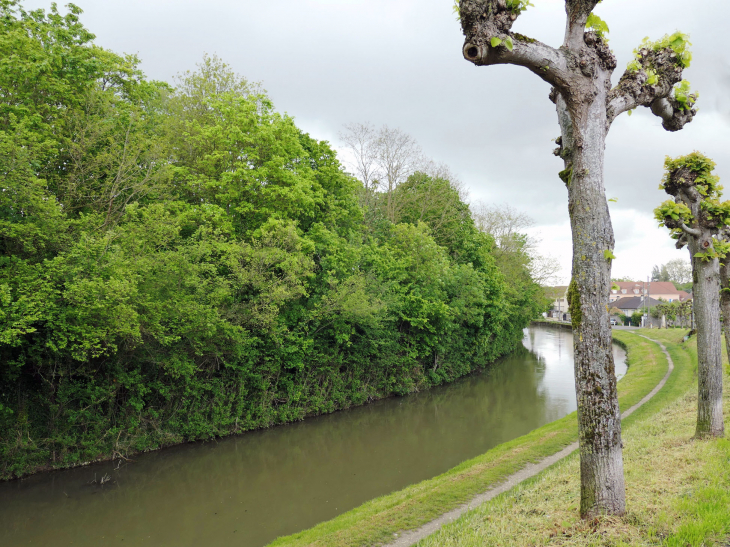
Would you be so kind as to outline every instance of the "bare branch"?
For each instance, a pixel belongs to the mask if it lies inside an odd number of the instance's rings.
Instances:
[[[339,138],[344,142],[345,146],[352,155],[353,161],[347,162],[354,171],[355,176],[360,179],[364,186],[366,192],[370,192],[374,183],[376,182],[380,175],[377,160],[377,141],[378,137],[377,132],[371,124],[367,123],[352,123],[344,125],[344,131],[339,133]]]
[[[688,123],[692,121],[697,111],[693,108],[686,108],[673,97],[658,99],[651,104],[651,111],[657,116],[663,119],[662,127],[666,130],[672,132],[679,131]],[[693,104],[696,97],[691,95]]]
[[[722,227],[719,232],[718,234],[718,238],[723,241],[730,241],[730,226],[725,225],[727,226]]]
[[[588,16],[593,10],[600,0],[566,0],[566,12],[567,16],[564,46],[576,52],[582,45]]]
[[[685,233],[694,237],[699,237],[703,234],[700,230],[693,228],[688,227],[684,222],[678,222],[677,224],[679,228],[681,228]]]
[[[564,52],[537,41],[512,32],[511,28],[520,11],[506,5],[506,0],[460,0],[460,15],[464,34],[466,38],[462,51],[465,59],[477,65],[510,64],[526,67],[546,81],[563,91],[568,88],[567,81],[570,75]]]
[[[473,38],[464,44],[463,51],[464,58],[478,66],[501,64],[509,64],[526,67],[542,79],[561,90],[568,90],[570,75],[564,53],[538,41],[528,41],[523,38],[513,38],[513,50],[511,51],[503,44],[493,48],[489,42]],[[502,35],[502,40],[508,35]],[[514,36],[511,32],[509,36]]]
[[[566,0],[566,12],[569,17],[587,17],[595,8],[601,0]]]

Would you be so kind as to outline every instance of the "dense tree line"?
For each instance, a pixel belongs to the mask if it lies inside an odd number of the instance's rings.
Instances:
[[[499,358],[520,343],[523,328],[544,306],[538,285],[527,274],[519,252],[496,263],[494,237],[478,229],[456,186],[438,173],[412,172],[386,193],[364,185],[344,170],[330,145],[301,132],[290,117],[278,113],[267,96],[214,57],[206,57],[197,70],[181,75],[175,86],[145,79],[134,56],[121,56],[100,48],[79,21],[80,10],[69,4],[69,13],[24,11],[15,0],[0,1],[0,279],[0,476],[9,477],[46,465],[59,466],[282,423],[453,380]]]

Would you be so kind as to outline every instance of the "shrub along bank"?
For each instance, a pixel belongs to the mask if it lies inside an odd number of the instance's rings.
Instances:
[[[0,478],[10,478],[43,468],[59,467],[283,423],[450,381],[483,366],[517,347],[528,322],[543,309],[541,290],[528,274],[529,260],[518,252],[507,277],[493,256],[494,239],[479,231],[451,181],[419,172],[389,198],[399,204],[400,221],[387,220],[381,194],[364,199],[363,185],[345,172],[330,145],[302,132],[290,117],[276,112],[268,97],[217,59],[206,57],[196,71],[183,74],[175,86],[145,79],[134,56],[120,56],[92,44],[93,37],[80,23],[80,10],[70,5],[68,14],[23,11],[16,1],[0,2],[0,88],[7,91],[0,102]],[[433,224],[404,193],[415,192],[426,200],[432,189],[451,204]]]

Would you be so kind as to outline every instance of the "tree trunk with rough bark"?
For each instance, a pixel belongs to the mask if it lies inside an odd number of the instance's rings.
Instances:
[[[689,237],[689,245],[693,266],[693,291],[695,306],[695,319],[697,327],[698,377],[698,408],[696,437],[718,437],[724,434],[722,394],[723,385],[721,324],[719,315],[720,305],[720,276],[718,259],[707,261],[693,256],[706,250],[699,238]]]
[[[673,87],[681,80],[683,63],[670,47],[641,49],[631,69],[627,69],[617,87],[611,88],[611,76],[616,66],[615,58],[602,34],[585,29],[588,17],[600,0],[565,0],[567,20],[564,43],[557,49],[512,31],[512,25],[528,4],[503,0],[459,0],[458,9],[465,40],[462,52],[466,60],[478,66],[509,64],[525,67],[552,86],[550,98],[556,104],[561,133],[555,153],[564,160],[565,168],[559,175],[568,188],[573,245],[573,275],[569,290],[570,309],[574,327],[576,391],[577,395],[581,465],[581,515],[588,518],[601,514],[622,515],[625,510],[625,501],[620,420],[608,309],[611,261],[613,257],[614,239],[604,187],[603,173],[605,139],[615,117],[642,105],[663,119],[664,129],[677,131],[694,117],[694,97],[690,97],[685,105],[680,105],[673,94]]]
[[[722,246],[716,237],[725,227],[726,217],[730,217],[730,202],[719,203],[720,192],[719,179],[711,173],[715,163],[699,153],[695,152],[686,156],[666,160],[667,173],[661,185],[668,194],[674,196],[674,201],[666,201],[655,210],[656,217],[671,230],[672,237],[677,238],[677,248],[688,247],[692,264],[693,276],[693,306],[697,332],[698,374],[698,407],[696,437],[718,437],[724,434],[722,390],[722,340],[720,316],[720,259],[723,253]]]
[[[614,245],[614,236],[605,194],[603,175],[606,128],[605,93],[599,92],[595,99],[584,106],[584,111],[571,116],[562,97],[556,101],[562,130],[561,145],[566,167],[563,177],[568,189],[571,226],[573,237],[572,279],[568,295],[574,334],[574,348],[575,386],[578,403],[579,437],[581,464],[581,514],[587,517],[606,513],[619,515],[625,513],[625,506],[620,415],[612,347],[612,333],[606,307],[611,285],[611,258]],[[576,146],[574,135],[582,135],[582,146]]]
[[[730,262],[726,263],[721,263],[720,268],[720,280],[721,284],[720,303],[723,320],[723,327],[727,354],[730,359]]]

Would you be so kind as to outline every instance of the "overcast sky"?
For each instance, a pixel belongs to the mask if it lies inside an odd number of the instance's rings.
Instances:
[[[562,283],[569,279],[571,250],[566,188],[557,176],[563,163],[552,155],[559,129],[553,104],[548,99],[549,86],[521,67],[476,67],[462,59],[463,37],[448,0],[75,0],[85,12],[81,18],[100,46],[119,52],[139,54],[147,77],[170,81],[175,74],[193,68],[205,53],[215,53],[250,80],[261,82],[279,110],[292,115],[303,130],[340,148],[337,134],[347,122],[367,122],[399,128],[415,137],[429,157],[449,165],[468,188],[471,201],[511,205],[533,217],[545,252],[558,258],[563,266]],[[675,249],[665,230],[658,228],[651,211],[669,196],[658,190],[665,156],[700,150],[717,161],[717,173],[727,182],[730,178],[730,68],[728,53],[729,0],[605,0],[595,11],[610,25],[610,44],[619,61],[614,84],[644,36],[654,39],[678,29],[690,34],[695,59],[684,75],[700,93],[698,117],[681,132],[668,134],[646,108],[616,120],[607,141],[606,185],[608,196],[619,200],[610,204],[617,245],[613,275],[646,278],[653,266],[689,254]],[[563,41],[564,0],[532,0],[535,5],[519,18],[513,29],[557,47]],[[25,8],[50,7],[49,1],[24,1]]]

